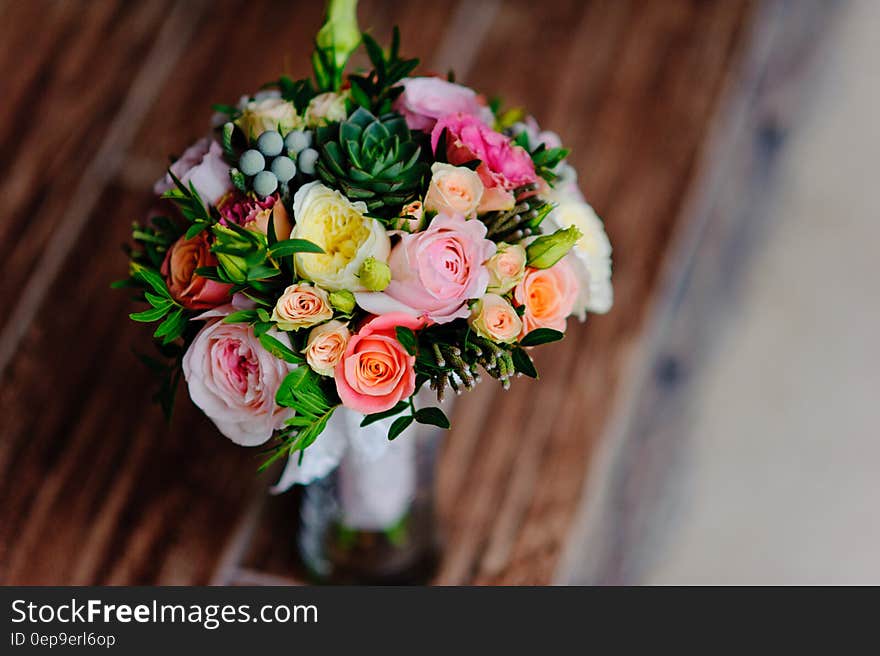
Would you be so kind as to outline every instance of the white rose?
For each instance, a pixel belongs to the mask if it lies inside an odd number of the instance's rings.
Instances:
[[[548,228],[547,233],[559,228],[566,228],[573,225],[579,229],[582,235],[571,251],[574,257],[568,259],[574,266],[579,279],[587,283],[581,285],[581,291],[573,312],[583,321],[587,312],[607,313],[613,305],[613,290],[611,280],[612,269],[611,258],[612,248],[601,220],[591,206],[584,201],[578,190],[573,193],[557,193],[552,195],[551,200],[558,204],[544,221]]]
[[[196,336],[183,357],[182,368],[192,400],[215,424],[221,433],[239,445],[254,446],[264,443],[293,414],[291,410],[277,405],[274,400],[278,388],[293,366],[274,356],[263,348],[249,325],[240,323],[222,323],[222,317],[236,309],[229,305],[207,312],[198,317],[210,319]],[[278,340],[287,339],[280,333],[274,333]]]
[[[339,94],[332,92],[327,92],[318,95],[311,99],[305,111],[305,121],[307,126],[312,128],[322,126],[330,123],[342,121],[347,117],[346,108],[346,100],[347,94]]]
[[[237,125],[246,133],[249,139],[255,139],[264,132],[270,130],[279,130],[283,135],[302,125],[302,120],[297,114],[295,106],[290,102],[278,97],[269,97],[258,100],[249,101],[244,105],[242,114],[236,121]]]
[[[294,196],[294,214],[295,226],[290,237],[310,241],[323,248],[324,254],[298,253],[293,257],[297,271],[302,277],[315,283],[326,290],[367,291],[359,282],[358,273],[366,258],[372,257],[387,264],[390,252],[390,241],[385,229],[380,222],[365,215],[367,208],[364,202],[352,203],[342,194],[315,181],[302,186]]]

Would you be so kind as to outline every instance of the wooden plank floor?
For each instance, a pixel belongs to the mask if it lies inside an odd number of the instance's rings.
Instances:
[[[182,395],[170,429],[149,401],[151,380],[130,352],[148,333],[125,320],[131,304],[106,286],[125,271],[120,250],[131,220],[149,210],[149,186],[163,169],[166,156],[200,135],[210,116],[210,102],[229,102],[282,70],[303,75],[311,39],[320,22],[320,3],[244,0],[218,2],[63,2],[13,0],[0,7],[0,67],[6,99],[0,109],[0,185],[5,201],[0,222],[0,296],[5,308],[0,341],[0,583],[168,583],[286,581],[295,575],[290,531],[293,503],[287,495],[263,503],[266,478],[256,478],[254,455],[221,438]],[[591,456],[620,383],[620,374],[640,331],[710,123],[718,110],[727,77],[739,66],[754,7],[746,0],[591,1],[563,0],[539,6],[525,0],[445,3],[375,0],[361,3],[361,22],[383,39],[394,19],[402,27],[404,47],[436,71],[454,63],[463,81],[529,107],[547,127],[558,130],[573,149],[583,188],[606,220],[615,249],[615,310],[572,329],[566,340],[539,353],[540,385],[519,380],[507,394],[488,384],[460,400],[441,466],[440,495],[448,545],[439,583],[546,583],[551,581],[574,516]]]

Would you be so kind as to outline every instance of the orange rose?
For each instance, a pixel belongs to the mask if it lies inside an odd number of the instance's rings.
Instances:
[[[162,264],[161,271],[172,297],[188,309],[198,310],[214,308],[229,301],[229,292],[231,286],[211,280],[195,274],[197,268],[217,265],[217,258],[211,253],[207,233],[203,232],[189,240],[182,237],[170,247]]]
[[[564,332],[567,317],[572,313],[579,289],[578,281],[566,258],[547,269],[539,269],[527,268],[523,279],[514,289],[514,297],[518,304],[525,305],[525,311],[522,317],[523,326],[522,337],[537,328],[548,328]]]

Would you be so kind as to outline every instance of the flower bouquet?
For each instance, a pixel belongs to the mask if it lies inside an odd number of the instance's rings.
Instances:
[[[419,60],[401,57],[397,29],[387,51],[357,27],[354,1],[331,1],[312,56],[314,79],[281,78],[233,105],[217,105],[212,133],[187,149],[155,186],[156,208],[147,223],[133,226],[129,279],[119,284],[136,288],[147,309],[130,315],[134,321],[158,323],[154,335],[161,357],[149,360],[165,377],[156,398],[168,413],[181,375],[193,401],[227,438],[240,445],[264,448],[263,468],[283,459],[287,462],[276,492],[324,477],[352,452],[363,470],[385,467],[382,476],[396,489],[406,486],[387,459],[391,443],[416,424],[450,427],[442,408],[421,402],[429,389],[440,402],[446,393],[471,389],[486,375],[508,388],[514,375],[537,377],[529,349],[562,338],[568,316],[607,311],[612,303],[610,245],[598,216],[583,199],[557,134],[540,130],[535,120],[519,110],[506,110],[450,78],[415,75]],[[372,70],[345,74],[348,57],[363,44]],[[400,520],[398,508],[374,521],[373,529]]]

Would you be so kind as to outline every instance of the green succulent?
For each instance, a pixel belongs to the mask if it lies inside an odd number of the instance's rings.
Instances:
[[[378,117],[360,106],[343,122],[320,128],[316,132],[316,143],[320,156],[316,164],[316,172],[324,183],[339,190],[353,201],[364,201],[371,213],[385,217],[396,216],[402,206],[417,197],[427,170],[427,164],[420,160],[421,147],[414,141],[403,117],[394,113]]]

